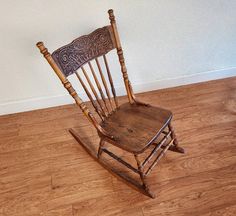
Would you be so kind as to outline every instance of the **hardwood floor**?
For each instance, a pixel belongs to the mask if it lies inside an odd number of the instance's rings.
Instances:
[[[151,199],[131,188],[105,170],[82,149],[68,132],[68,128],[76,128],[87,141],[98,146],[96,133],[75,105],[70,105],[4,116],[0,116],[0,215],[7,216],[17,215],[70,216],[110,215],[141,216],[161,215],[222,216],[236,215],[236,82],[236,78],[229,78],[220,80],[139,94],[138,98],[146,102],[172,110],[174,114],[173,126],[174,126],[180,143],[187,153],[183,155],[169,151],[161,161],[149,178],[150,183],[157,196],[156,199]],[[120,154],[129,160],[129,155],[123,153],[119,150]]]

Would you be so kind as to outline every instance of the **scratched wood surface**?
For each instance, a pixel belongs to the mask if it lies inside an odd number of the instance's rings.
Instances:
[[[0,215],[6,216],[21,215],[27,216],[46,215],[44,216],[123,215],[127,216],[176,215],[217,216],[236,215],[236,82],[236,78],[229,78],[220,80],[139,94],[139,98],[146,102],[172,110],[174,114],[173,124],[176,130],[180,144],[187,152],[184,156],[169,151],[149,178],[150,184],[157,195],[156,199],[151,199],[134,190],[108,172],[97,163],[82,149],[68,132],[68,128],[75,128],[87,142],[97,148],[98,144],[97,134],[75,105],[70,105],[4,116],[0,116]],[[132,159],[129,155],[118,150],[119,154],[128,160]],[[121,101],[126,102],[122,97]]]

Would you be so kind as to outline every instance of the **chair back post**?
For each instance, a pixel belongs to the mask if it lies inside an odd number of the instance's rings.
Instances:
[[[113,32],[115,40],[115,43],[119,60],[124,81],[128,97],[129,101],[132,104],[134,102],[133,98],[133,94],[131,84],[128,78],[127,69],[125,63],[123,52],[121,45],[119,36],[117,28],[116,23],[115,17],[112,9],[111,9],[109,10],[108,11],[109,17]]]
[[[44,46],[43,42],[38,42],[36,45],[39,49],[54,71],[61,81],[62,83],[69,93],[74,99],[76,103],[81,109],[82,111],[89,120],[95,127],[98,130],[102,133],[103,130],[97,122],[96,120],[82,100],[78,95],[74,89],[69,81],[57,65],[51,55],[48,51],[48,49]]]

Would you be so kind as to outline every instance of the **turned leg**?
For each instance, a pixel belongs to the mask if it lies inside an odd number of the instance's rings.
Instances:
[[[141,163],[138,157],[138,155],[134,155],[135,159],[137,163],[138,168],[140,177],[143,185],[144,190],[148,193],[150,197],[155,198],[155,197],[150,191],[148,185],[146,181],[146,178],[143,172],[143,166],[142,168]]]
[[[99,147],[97,155],[98,159],[99,159],[102,153],[102,147],[103,147],[105,142],[104,139],[101,138],[99,143]]]
[[[170,122],[168,126],[169,130],[170,132],[171,130],[171,135],[170,135],[173,140],[173,146],[172,146],[168,149],[176,152],[183,153],[185,152],[183,148],[179,147],[179,145],[174,129]]]

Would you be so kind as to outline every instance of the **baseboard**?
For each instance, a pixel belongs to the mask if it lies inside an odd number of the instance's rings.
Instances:
[[[152,82],[144,83],[132,83],[133,88],[136,93],[149,91],[166,88],[179,86],[206,81],[219,79],[236,76],[236,67],[232,67],[232,68],[210,71],[199,73],[192,75],[182,76],[173,78],[158,80]],[[36,98],[9,102],[0,104],[0,115],[10,114],[15,113],[45,108],[63,105],[74,103],[72,99],[69,95],[65,94],[66,95],[62,95],[47,97]],[[117,91],[118,95],[125,95],[124,88],[118,86]],[[85,99],[87,97],[84,95],[82,95],[82,99]]]
[[[140,93],[138,92],[143,92],[155,90],[168,88],[197,83],[214,80],[232,77],[236,76],[236,67],[231,67],[231,68],[216,70],[208,71],[195,74],[182,76],[171,78],[153,81],[153,82],[134,84],[132,83],[135,92]]]

